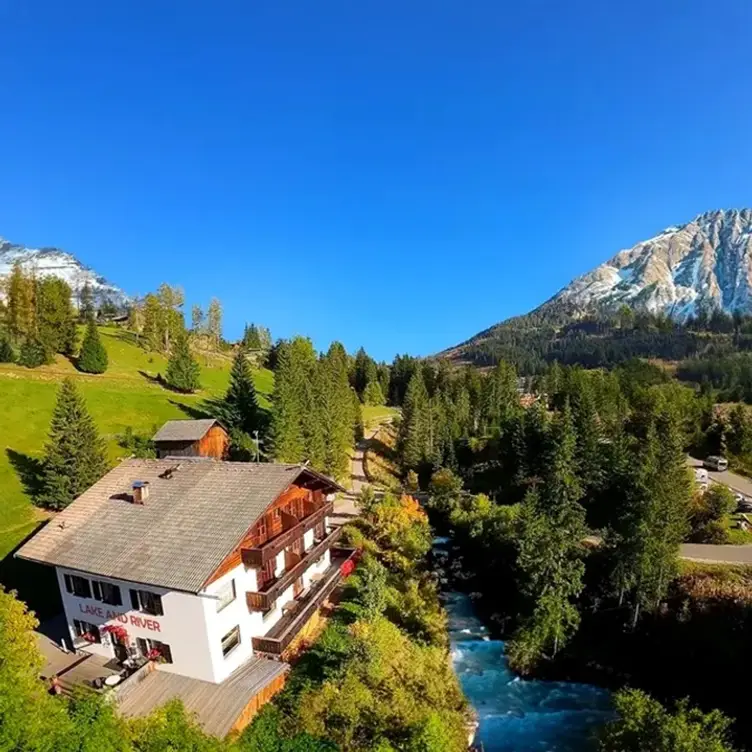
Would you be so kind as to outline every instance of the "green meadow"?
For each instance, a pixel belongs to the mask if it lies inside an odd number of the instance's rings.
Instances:
[[[229,377],[230,359],[216,356],[200,356],[202,391],[194,395],[183,395],[167,390],[156,381],[157,375],[165,370],[167,360],[160,355],[143,351],[131,334],[119,328],[101,327],[100,334],[109,354],[109,368],[105,374],[95,376],[79,373],[66,358],[58,355],[54,364],[31,370],[13,364],[0,364],[0,561],[4,558],[44,520],[45,514],[33,505],[23,482],[25,473],[42,454],[59,384],[67,376],[74,378],[107,445],[111,461],[115,462],[126,453],[117,443],[117,438],[129,425],[137,433],[149,433],[168,419],[189,417],[191,408],[199,409],[204,399],[222,394],[226,389]],[[262,405],[268,406],[268,397],[273,387],[273,374],[267,370],[255,371],[255,381]]]

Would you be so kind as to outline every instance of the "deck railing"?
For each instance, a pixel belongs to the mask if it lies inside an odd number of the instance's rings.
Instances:
[[[342,568],[345,562],[354,556],[355,551],[351,549],[342,549],[344,555],[332,559],[332,566],[326,571],[323,579],[311,587],[311,591],[291,616],[284,616],[264,637],[252,637],[252,643],[254,651],[274,656],[280,656],[286,649],[313,615],[337,587],[342,577]]]
[[[339,526],[332,529],[327,536],[305,553],[300,561],[291,568],[282,573],[279,577],[269,582],[259,592],[247,592],[246,598],[249,611],[267,611],[272,608],[276,599],[302,575],[314,561],[315,561],[338,540],[343,529]]]
[[[303,535],[327,516],[331,515],[333,508],[333,502],[328,502],[311,514],[303,518],[295,525],[259,546],[250,548],[241,548],[242,561],[246,567],[262,567],[281,551]]]

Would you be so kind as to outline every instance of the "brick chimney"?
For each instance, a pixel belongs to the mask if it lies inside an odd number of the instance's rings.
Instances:
[[[144,505],[149,496],[149,481],[134,481],[132,485],[132,495],[134,504]]]

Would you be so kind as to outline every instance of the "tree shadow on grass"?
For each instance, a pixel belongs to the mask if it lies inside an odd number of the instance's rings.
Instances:
[[[154,376],[147,372],[142,370],[138,370],[138,374],[150,383],[158,385],[167,388],[164,382],[160,373]]]
[[[213,400],[207,400],[200,404],[196,405],[191,405],[170,399],[168,402],[179,409],[189,418],[197,420],[218,417],[216,413],[212,411],[213,404]]]
[[[9,461],[22,483],[26,494],[34,498],[38,496],[42,489],[43,462],[40,460],[7,447],[6,452]]]

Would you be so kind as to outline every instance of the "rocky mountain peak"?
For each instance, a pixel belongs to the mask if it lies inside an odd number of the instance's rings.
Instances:
[[[39,276],[54,276],[65,280],[70,286],[75,297],[88,282],[96,298],[103,299],[107,298],[120,307],[129,301],[129,297],[118,287],[79,261],[75,256],[58,248],[50,247],[35,249],[16,244],[0,237],[0,280],[9,275],[14,264],[19,261],[26,269],[34,269]]]
[[[612,258],[592,271],[577,278],[539,308],[538,313],[577,315],[599,309],[612,309],[623,304],[654,313],[663,312],[681,321],[703,308],[712,309],[752,311],[752,209],[709,210],[683,225],[669,227],[653,237],[619,252]]]

